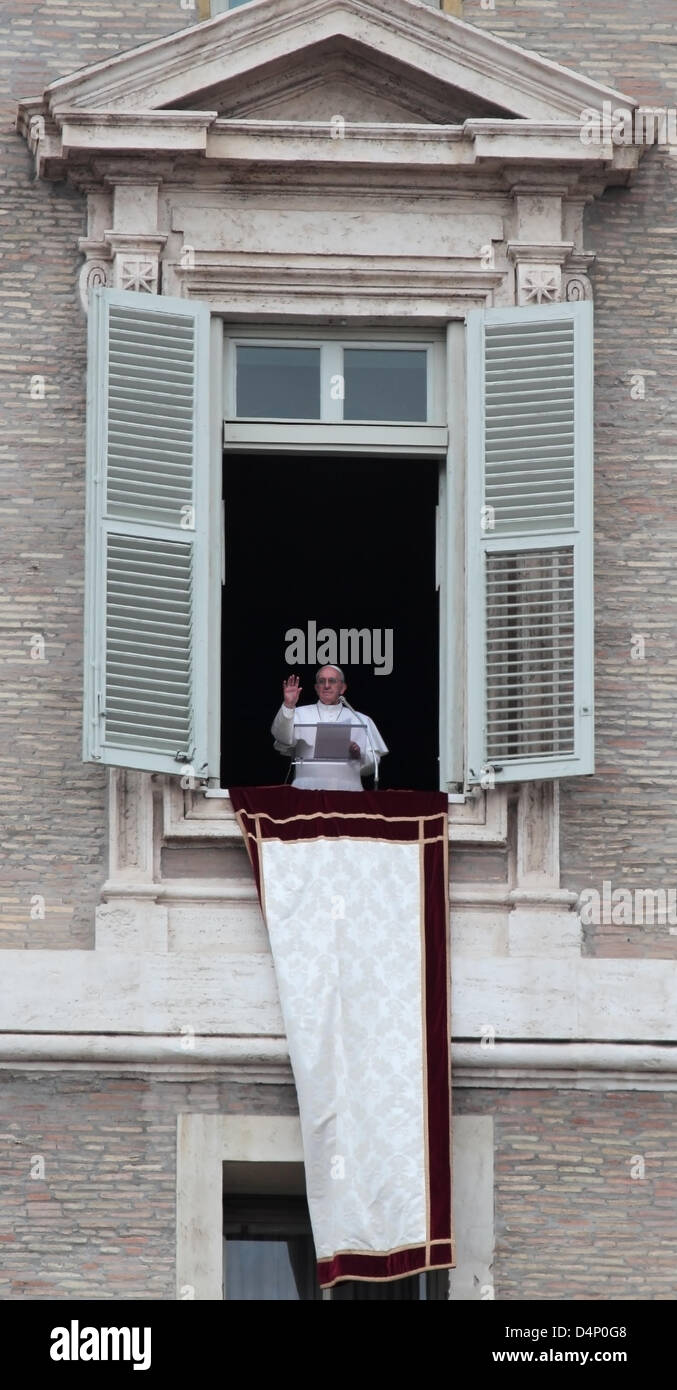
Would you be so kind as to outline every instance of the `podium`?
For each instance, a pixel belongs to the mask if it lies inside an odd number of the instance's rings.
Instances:
[[[294,730],[296,737],[293,758],[295,771],[294,786],[300,789],[319,790],[362,790],[360,771],[363,758],[369,751],[365,725],[338,721],[316,723],[295,723]],[[360,748],[360,756],[352,756],[350,752],[351,742]]]

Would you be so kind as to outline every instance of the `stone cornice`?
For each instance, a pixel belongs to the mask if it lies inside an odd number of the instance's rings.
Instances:
[[[62,154],[66,157],[71,150],[85,150],[99,153],[128,151],[156,153],[203,152],[207,146],[207,131],[216,118],[216,113],[199,111],[181,112],[121,113],[90,111],[69,111],[60,116]]]
[[[214,880],[197,878],[142,882],[129,878],[119,877],[105,882],[101,890],[102,901],[131,900],[154,902],[184,902],[193,903],[214,902],[224,905],[243,902],[258,903],[257,891],[253,880],[245,879]],[[573,891],[561,889],[543,889],[535,890],[515,889],[503,884],[478,885],[452,882],[450,886],[450,902],[456,907],[484,908],[490,910],[500,907],[526,907],[536,910],[554,910],[570,911],[578,903],[578,895]]]
[[[570,258],[574,249],[573,242],[551,243],[529,243],[513,241],[508,241],[506,247],[508,258],[516,263],[522,260],[532,262],[553,263],[564,265]],[[592,258],[588,256],[585,260],[589,262]]]
[[[233,120],[218,117],[214,111],[158,112],[66,111],[59,116],[59,133],[47,131],[43,117],[35,115],[34,102],[22,105],[17,126],[32,141],[38,173],[47,178],[63,177],[70,170],[75,182],[130,179],[121,162],[133,157],[135,178],[158,178],[158,163],[169,176],[175,162],[191,158],[206,168],[253,166],[284,170],[290,165],[360,171],[365,166],[438,171],[447,175],[493,175],[514,191],[522,189],[526,167],[529,171],[529,186],[538,188],[540,175],[575,192],[578,179],[596,178],[599,187],[628,179],[640,160],[642,148],[586,144],[580,140],[580,127],[570,122],[467,120],[462,126],[390,122],[344,123],[340,138],[334,138],[331,122],[305,121]]]
[[[110,1035],[91,1033],[16,1032],[0,1034],[0,1069],[67,1072],[153,1074],[166,1081],[197,1079],[232,1079],[242,1083],[293,1084],[286,1039],[282,1036],[253,1035],[249,1038],[182,1034],[130,1034]],[[599,1043],[497,1042],[489,1048],[476,1041],[451,1041],[453,1088],[500,1088],[677,1091],[677,1047],[667,1044]]]

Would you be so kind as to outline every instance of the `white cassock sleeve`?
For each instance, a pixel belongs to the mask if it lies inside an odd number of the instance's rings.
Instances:
[[[292,756],[296,740],[294,736],[294,720],[296,709],[283,704],[277,714],[271,727],[271,732],[274,738],[274,744],[275,750],[287,756]]]

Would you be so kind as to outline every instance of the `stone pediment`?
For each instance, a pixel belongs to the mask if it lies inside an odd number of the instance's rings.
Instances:
[[[37,173],[50,178],[68,177],[85,186],[120,180],[123,160],[130,177],[167,177],[175,166],[210,169],[340,167],[343,179],[365,166],[442,171],[460,179],[489,174],[500,178],[510,165],[522,179],[549,166],[558,185],[598,190],[611,182],[627,182],[641,151],[612,144],[610,136],[591,144],[582,140],[582,112],[623,105],[634,110],[635,100],[415,0],[253,0],[247,5],[60,78],[39,99],[21,103],[18,125],[35,150]],[[332,129],[339,117],[341,139]]]
[[[542,122],[577,120],[583,107],[601,108],[604,100],[632,107],[636,104],[624,95],[415,0],[254,0],[249,4],[74,73],[51,84],[44,93],[49,113],[59,125],[61,116],[70,111],[137,113],[180,108],[243,116],[249,88],[261,117],[269,99],[268,119],[276,108],[286,112],[294,94],[284,95],[285,74],[314,73],[319,82],[326,63],[363,70],[363,81],[354,90],[374,85],[375,112],[380,100],[383,110],[445,124],[475,116],[509,117]]]
[[[190,100],[190,108],[215,110],[220,119],[329,122],[338,114],[347,122],[387,123],[462,124],[467,118],[511,118],[511,112],[469,92],[421,73],[400,61],[384,60],[379,53],[336,39],[302,49],[298,54],[226,82]]]
[[[350,122],[412,122],[416,124],[455,125],[474,117],[510,118],[514,113],[482,97],[418,70],[402,60],[350,41],[340,34],[319,43],[311,43],[306,48],[221,83],[182,104],[196,110],[213,110],[228,120],[307,121],[330,121],[335,114]]]

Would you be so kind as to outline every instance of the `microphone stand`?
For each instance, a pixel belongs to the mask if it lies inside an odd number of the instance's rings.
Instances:
[[[347,700],[342,694],[339,698],[341,704],[353,713],[359,723],[365,730],[367,737],[369,749],[371,753],[374,765],[374,790],[378,792],[379,786],[379,757],[373,743],[368,725],[361,716]]]

